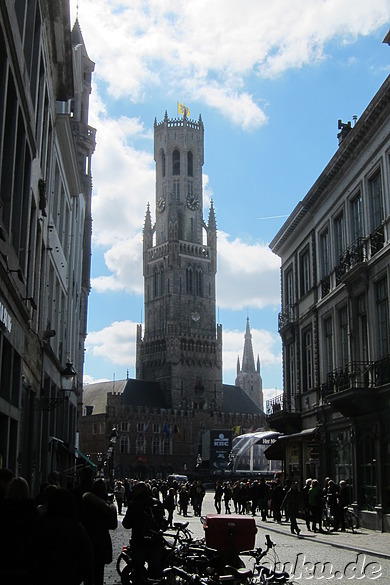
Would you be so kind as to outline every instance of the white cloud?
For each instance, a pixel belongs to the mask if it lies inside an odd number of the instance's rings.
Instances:
[[[136,323],[127,320],[119,322],[117,321],[106,327],[98,331],[93,332],[89,332],[86,341],[86,352],[92,356],[106,361],[116,365],[128,366],[134,362],[136,342]]]
[[[217,284],[218,305],[222,308],[231,308],[237,310],[248,307],[264,308],[269,305],[280,306],[280,278],[279,273],[280,259],[272,253],[268,246],[261,243],[249,244],[238,238],[229,241],[229,235],[223,232],[218,232],[218,261]]]
[[[133,119],[122,116],[118,119],[102,117],[98,117],[95,121],[97,132],[97,148],[93,158],[94,189],[92,202],[93,226],[93,241],[95,245],[110,245],[115,242],[122,241],[129,233],[133,233],[143,225],[147,203],[154,200],[154,188],[155,175],[153,155],[149,152],[137,149],[133,143],[140,139],[150,139],[152,145],[153,135],[145,132],[142,124],[137,119]]]
[[[194,3],[178,0],[174,4],[161,0],[84,0],[79,7],[80,23],[89,22],[84,35],[88,50],[98,64],[95,76],[106,84],[113,98],[126,97],[135,102],[146,99],[151,90],[162,90],[175,97],[185,87],[191,100],[205,100],[234,122],[245,128],[260,126],[266,122],[266,117],[259,105],[259,99],[245,91],[245,81],[254,74],[260,77],[280,75],[289,69],[310,65],[326,58],[326,45],[330,40],[350,41],[361,35],[367,35],[390,20],[390,8],[388,0],[377,0],[374,4],[352,0],[280,0],[273,2],[266,0],[246,0],[245,5],[237,0],[198,0]],[[72,0],[72,10],[74,17],[76,0]]]

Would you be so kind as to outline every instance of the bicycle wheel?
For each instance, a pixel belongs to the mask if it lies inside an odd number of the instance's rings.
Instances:
[[[344,511],[345,517],[345,522],[346,526],[352,530],[353,533],[359,526],[358,518],[357,517],[354,513],[347,509]]]

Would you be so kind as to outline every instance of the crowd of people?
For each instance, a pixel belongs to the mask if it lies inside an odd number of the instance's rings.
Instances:
[[[32,499],[27,481],[21,477],[15,477],[10,470],[0,468],[0,573],[1,583],[13,585],[77,585],[82,582],[86,585],[103,585],[105,565],[112,562],[112,546],[110,532],[118,527],[118,516],[122,516],[123,527],[131,530],[132,545],[138,550],[139,571],[147,558],[153,572],[158,573],[161,542],[156,541],[156,532],[173,526],[175,516],[202,516],[202,506],[206,490],[200,479],[182,484],[155,479],[145,482],[134,479],[117,480],[109,495],[107,482],[102,478],[94,478],[93,468],[85,467],[81,471],[77,487],[61,488],[58,473],[54,472],[42,486],[37,499]],[[345,530],[343,509],[348,505],[348,486],[343,480],[337,484],[329,477],[322,488],[317,479],[307,479],[302,491],[295,481],[286,480],[283,486],[280,477],[268,482],[263,478],[253,481],[216,481],[214,485],[214,502],[216,513],[260,515],[262,521],[289,522],[292,534],[300,534],[296,517],[303,516],[308,531],[322,531],[323,507],[327,506],[334,519],[334,530]]]
[[[216,512],[228,514],[232,513],[243,514],[260,515],[263,521],[272,520],[280,524],[283,520],[290,523],[291,533],[299,535],[301,531],[298,526],[297,519],[300,515],[304,518],[307,530],[315,532],[323,530],[322,525],[323,512],[324,506],[328,507],[330,517],[333,519],[333,530],[345,531],[344,509],[349,503],[349,490],[346,482],[342,479],[337,485],[331,478],[326,478],[322,488],[317,479],[307,479],[302,490],[300,490],[297,482],[287,479],[283,486],[279,477],[272,481],[266,481],[265,477],[251,482],[237,481],[216,482],[214,500]]]

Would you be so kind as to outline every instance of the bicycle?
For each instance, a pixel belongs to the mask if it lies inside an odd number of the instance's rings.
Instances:
[[[346,528],[350,528],[353,533],[359,528],[359,522],[358,518],[354,512],[347,506],[343,509],[345,524]]]
[[[154,534],[161,537],[164,548],[163,563],[165,567],[170,563],[180,562],[183,552],[188,545],[193,542],[192,533],[188,528],[189,522],[182,523],[178,522],[174,523],[174,531],[168,530],[161,532],[150,531]],[[116,563],[116,570],[121,579],[122,585],[129,585],[133,583],[133,565],[132,558],[134,554],[131,543],[124,545],[121,552],[118,557]],[[146,567],[144,573],[145,582],[148,582]],[[138,583],[134,585],[140,585]]]

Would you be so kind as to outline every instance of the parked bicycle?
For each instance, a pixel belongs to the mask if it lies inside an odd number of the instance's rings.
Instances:
[[[322,524],[323,528],[329,531],[334,530],[338,528],[336,516],[333,513],[330,505],[326,501],[323,510]],[[359,525],[358,518],[351,508],[346,505],[343,509],[345,528],[351,530],[354,534]]]

